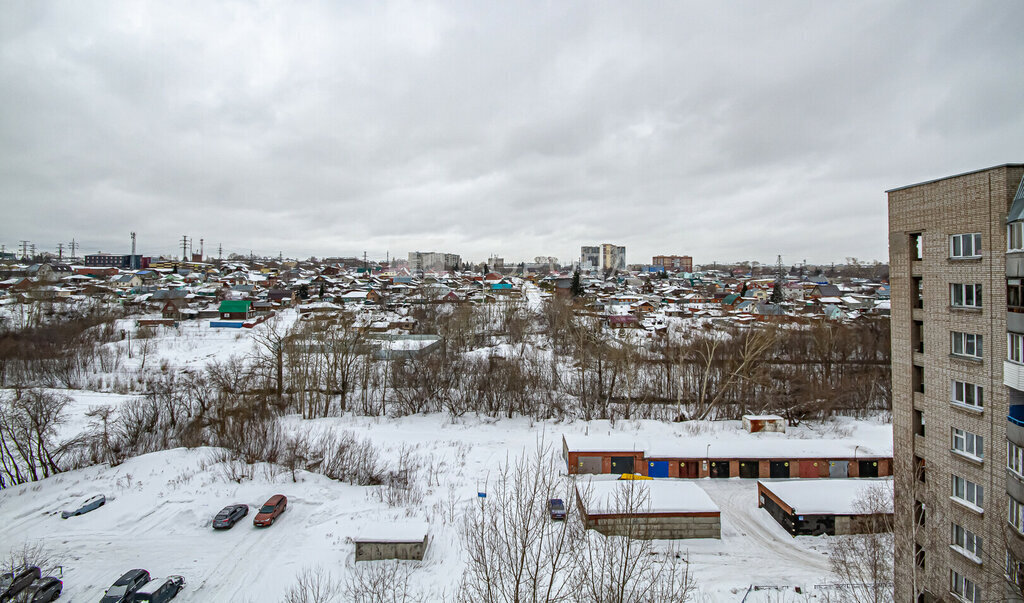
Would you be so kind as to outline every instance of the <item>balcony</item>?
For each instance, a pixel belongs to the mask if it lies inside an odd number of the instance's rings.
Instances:
[[[1007,326],[1007,331],[1018,333],[1024,333],[1024,313],[1017,311],[1008,310],[1006,314]]]
[[[1013,362],[1008,360],[1004,360],[1003,373],[1003,384],[1019,392],[1024,392],[1024,365]]]
[[[1008,421],[1006,435],[1007,439],[1017,445],[1024,447],[1024,405],[1013,405],[1009,407]]]

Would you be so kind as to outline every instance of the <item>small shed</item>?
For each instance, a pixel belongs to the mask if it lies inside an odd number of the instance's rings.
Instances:
[[[893,479],[831,479],[810,481],[798,480],[785,480],[769,482],[758,482],[758,506],[765,509],[776,521],[792,535],[837,535],[858,534],[891,531],[893,515]]]
[[[370,522],[363,526],[358,535],[352,539],[355,544],[355,561],[372,561],[389,559],[410,560],[423,560],[428,542],[428,525],[424,522],[382,522]]]
[[[772,432],[785,433],[786,429],[785,421],[782,416],[774,415],[755,415],[749,414],[742,417],[743,428],[750,433],[754,433],[763,431],[768,432]]]
[[[721,538],[720,510],[703,489],[692,482],[677,480],[578,480],[576,487],[577,504],[585,527],[607,535],[621,535],[639,539]]]

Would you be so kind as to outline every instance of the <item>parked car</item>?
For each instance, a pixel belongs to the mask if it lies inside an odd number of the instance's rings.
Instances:
[[[14,596],[25,589],[41,576],[40,568],[33,566],[28,566],[11,572],[0,574],[0,602],[4,602],[13,600]]]
[[[272,525],[278,516],[285,511],[287,504],[287,499],[285,495],[278,494],[271,497],[260,509],[254,518],[254,526],[259,527],[264,527]]]
[[[566,511],[564,503],[562,499],[550,499],[548,504],[549,513],[552,520],[566,520]]]
[[[99,603],[127,603],[131,600],[131,596],[143,585],[150,581],[150,575],[148,571],[143,569],[134,569],[127,572],[118,579],[105,593]]]
[[[173,575],[166,578],[154,578],[139,588],[132,596],[131,603],[163,603],[172,599],[184,588],[185,582],[182,576]]]
[[[84,514],[94,510],[105,504],[105,496],[101,494],[90,497],[82,502],[78,507],[78,508],[72,511],[63,511],[61,514],[62,519],[67,519],[67,518]]]
[[[215,517],[212,522],[213,529],[230,529],[239,520],[248,515],[248,506],[244,504],[230,505],[221,510]]]
[[[61,594],[63,585],[62,581],[52,576],[48,576],[36,580],[12,600],[18,603],[44,603],[56,600]]]

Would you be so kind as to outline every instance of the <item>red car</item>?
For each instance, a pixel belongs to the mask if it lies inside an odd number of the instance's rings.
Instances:
[[[278,516],[285,511],[287,504],[287,499],[285,495],[278,494],[271,497],[260,509],[254,518],[254,526],[259,527],[266,527],[272,525]]]

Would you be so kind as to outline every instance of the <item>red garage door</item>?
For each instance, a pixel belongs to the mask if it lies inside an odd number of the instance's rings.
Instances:
[[[800,461],[799,470],[799,476],[802,478],[818,478],[820,475],[820,471],[819,466],[822,461]]]

